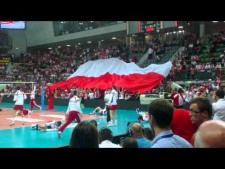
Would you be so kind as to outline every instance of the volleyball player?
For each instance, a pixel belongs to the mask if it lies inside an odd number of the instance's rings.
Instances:
[[[41,106],[36,103],[35,98],[35,91],[36,87],[33,88],[35,89],[31,92],[30,99],[30,112],[32,113],[33,112],[33,108],[34,106],[40,109],[41,112]]]
[[[24,100],[28,98],[27,97],[26,95],[22,90],[21,92],[19,85],[17,88],[16,94],[15,92],[13,101],[15,101],[13,116],[13,119],[11,124],[10,125],[10,126],[15,125],[15,120],[16,116],[22,116],[22,118],[24,117],[23,110]],[[22,124],[24,125],[24,121]]]

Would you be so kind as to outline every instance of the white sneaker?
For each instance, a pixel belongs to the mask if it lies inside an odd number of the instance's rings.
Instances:
[[[137,115],[138,114],[140,114],[140,112],[139,108],[136,108]]]
[[[90,115],[95,115],[96,113],[95,112],[91,112],[91,113],[88,114]]]
[[[114,123],[111,123],[107,124],[108,127],[110,127],[114,125]]]
[[[113,122],[114,121],[109,121],[107,124],[107,126],[112,126]]]
[[[62,132],[60,131],[58,131],[58,137],[61,138]]]

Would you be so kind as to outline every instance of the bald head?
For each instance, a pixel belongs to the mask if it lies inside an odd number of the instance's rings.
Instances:
[[[194,143],[194,147],[199,148],[225,148],[225,122],[224,122],[220,120],[210,120],[201,124],[197,132],[196,133]]]
[[[139,134],[143,134],[142,130],[142,126],[138,123],[134,123],[131,127],[131,131],[132,131],[134,135]]]

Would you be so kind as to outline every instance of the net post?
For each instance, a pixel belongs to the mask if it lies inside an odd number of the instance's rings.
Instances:
[[[41,106],[42,112],[44,109],[44,95],[45,91],[43,85],[41,87]]]

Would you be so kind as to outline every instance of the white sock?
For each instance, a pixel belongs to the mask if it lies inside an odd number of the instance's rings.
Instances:
[[[11,123],[11,124],[15,124],[15,119],[14,117]]]
[[[16,116],[19,115],[20,111],[16,111]]]

